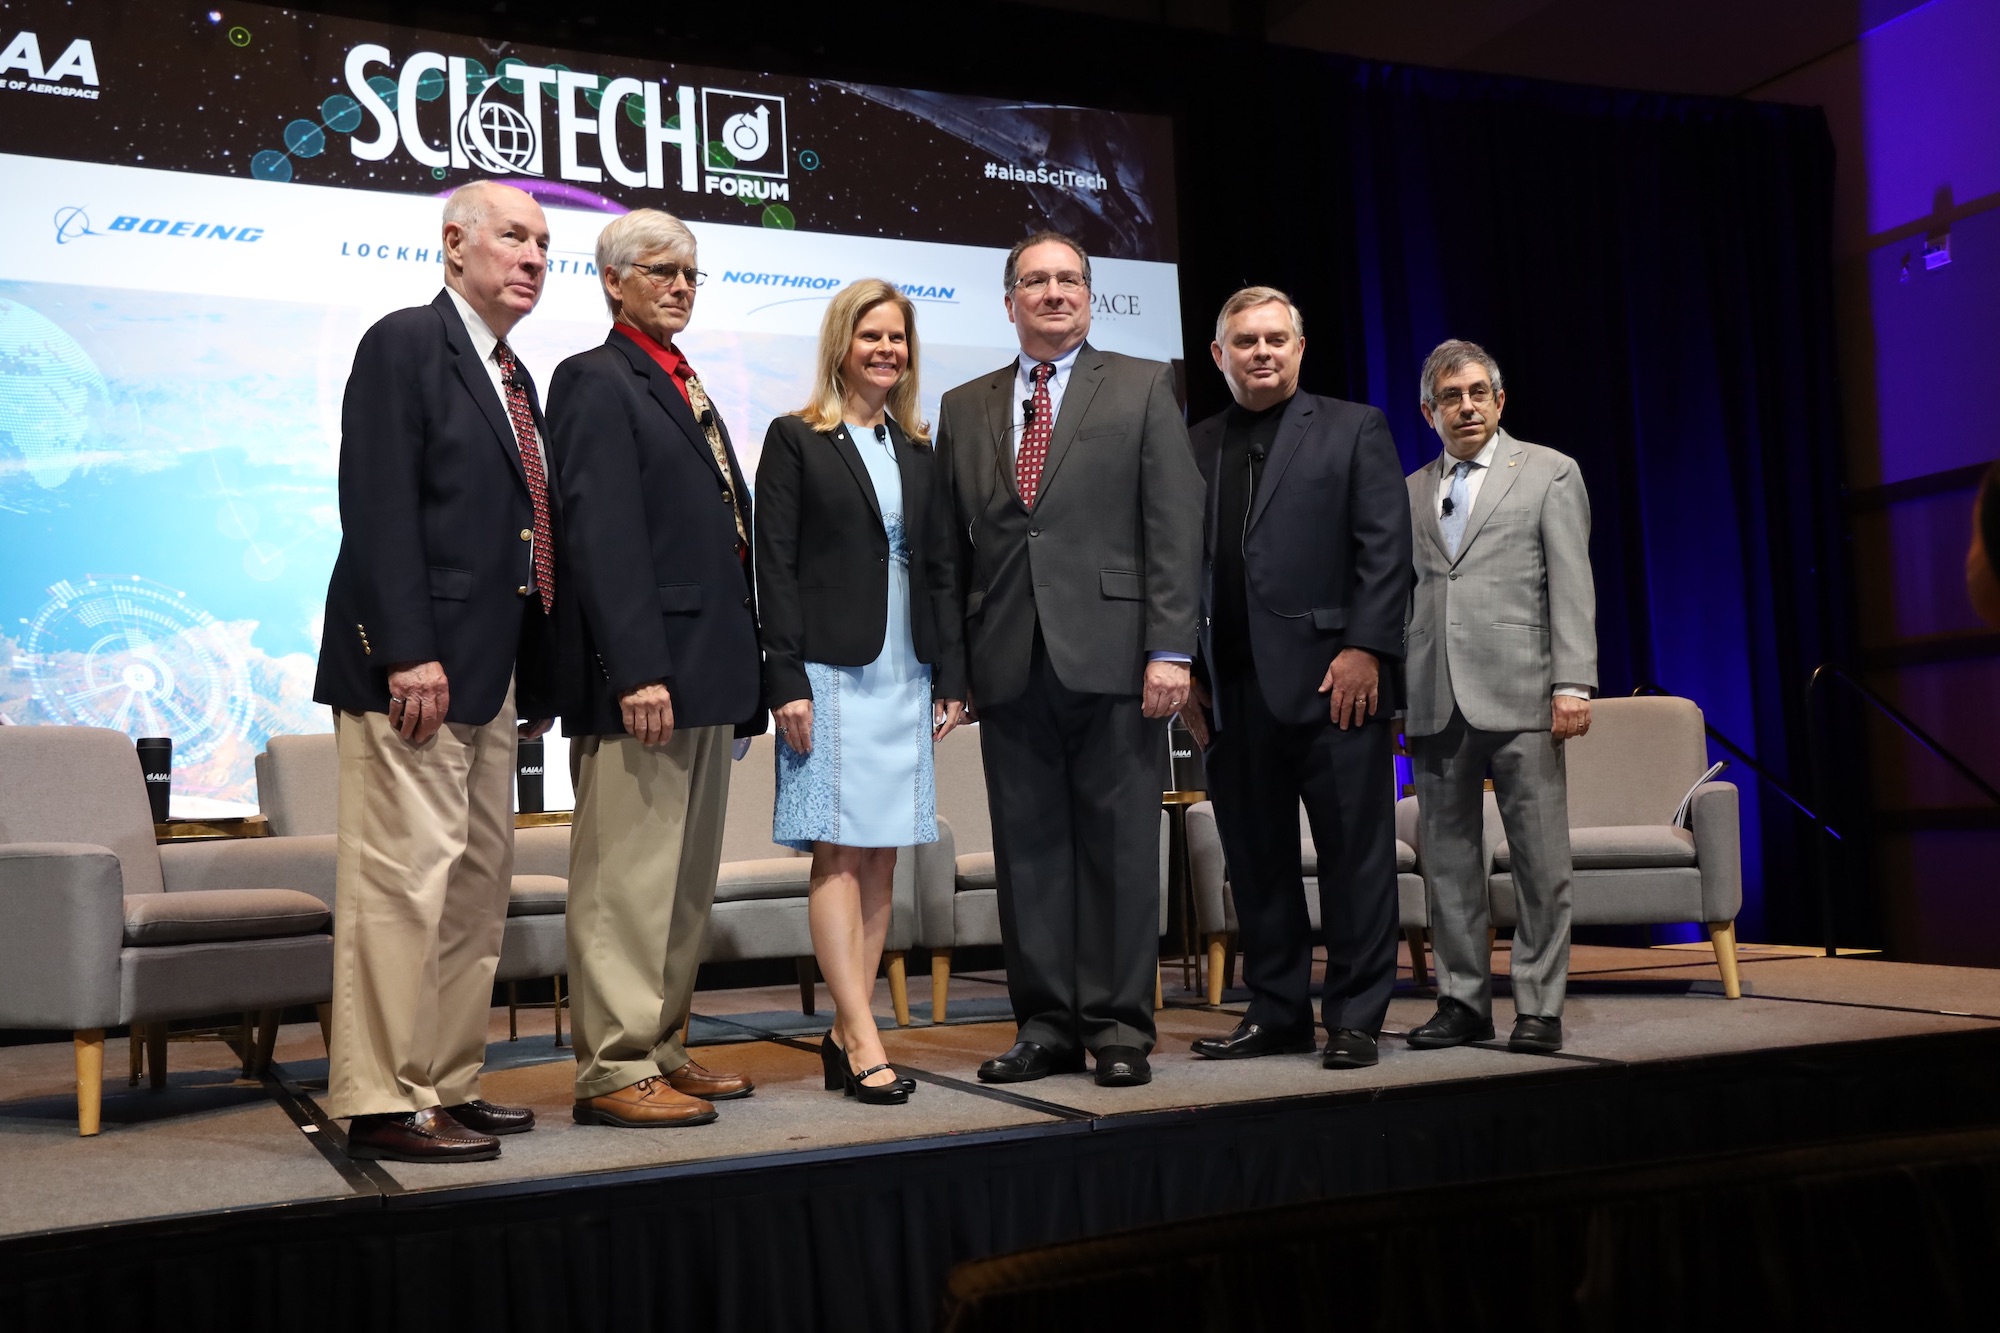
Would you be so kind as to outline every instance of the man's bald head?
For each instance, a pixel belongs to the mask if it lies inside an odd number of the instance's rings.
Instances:
[[[504,338],[538,303],[545,276],[550,232],[541,206],[524,190],[498,182],[482,180],[460,187],[449,196],[444,207],[443,232],[447,286],[458,292],[498,336]]]

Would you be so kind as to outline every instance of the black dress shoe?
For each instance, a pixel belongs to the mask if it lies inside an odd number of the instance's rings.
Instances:
[[[1034,1042],[1018,1041],[1003,1054],[983,1062],[976,1073],[980,1081],[992,1083],[1009,1083],[1033,1081],[1053,1074],[1080,1072],[1083,1066],[1081,1054],[1075,1053],[1058,1054]]]
[[[347,1154],[352,1159],[428,1163],[489,1160],[501,1154],[497,1138],[467,1129],[438,1106],[412,1113],[353,1116],[347,1138]]]
[[[1436,1012],[1429,1021],[1410,1032],[1406,1039],[1409,1046],[1421,1049],[1436,1049],[1456,1046],[1475,1041],[1490,1040],[1495,1034],[1490,1018],[1481,1018],[1469,1005],[1450,997],[1441,997]]]
[[[1244,1019],[1227,1036],[1199,1038],[1191,1044],[1192,1051],[1203,1058],[1220,1060],[1249,1058],[1267,1055],[1311,1053],[1315,1048],[1314,1032],[1310,1027],[1299,1030],[1271,1029]]]
[[[1507,1047],[1511,1051],[1526,1053],[1554,1053],[1561,1050],[1563,1043],[1561,1018],[1529,1015],[1519,1015],[1510,1036]]]
[[[1096,1052],[1095,1080],[1099,1086],[1110,1087],[1140,1086],[1149,1083],[1151,1079],[1150,1067],[1144,1053],[1136,1048],[1117,1046],[1105,1046]]]
[[[469,1102],[444,1108],[450,1117],[473,1132],[490,1136],[498,1136],[528,1132],[535,1127],[535,1115],[532,1109],[505,1107],[478,1098]]]
[[[1322,1059],[1323,1067],[1329,1069],[1365,1068],[1378,1064],[1377,1040],[1373,1034],[1353,1029],[1340,1029],[1331,1034]]]

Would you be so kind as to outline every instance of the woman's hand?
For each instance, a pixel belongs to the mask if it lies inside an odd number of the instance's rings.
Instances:
[[[775,726],[780,739],[799,754],[808,754],[812,747],[813,712],[811,698],[792,700],[772,710]]]
[[[957,700],[934,701],[933,711],[934,725],[934,741],[939,741],[951,731],[965,722],[967,716],[964,704]]]

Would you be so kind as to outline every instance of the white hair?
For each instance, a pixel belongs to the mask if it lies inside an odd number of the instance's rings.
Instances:
[[[696,240],[690,229],[678,218],[660,209],[642,208],[626,213],[612,221],[601,231],[595,247],[595,261],[600,274],[632,267],[642,256],[660,251],[693,260],[697,252]],[[608,289],[604,293],[607,307],[614,317],[619,313]]]

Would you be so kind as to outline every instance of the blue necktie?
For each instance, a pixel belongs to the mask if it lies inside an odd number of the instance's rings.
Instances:
[[[1468,460],[1456,463],[1450,488],[1444,508],[1449,511],[1441,514],[1440,523],[1448,555],[1455,561],[1469,515],[1470,502],[1468,476],[1475,463]]]

